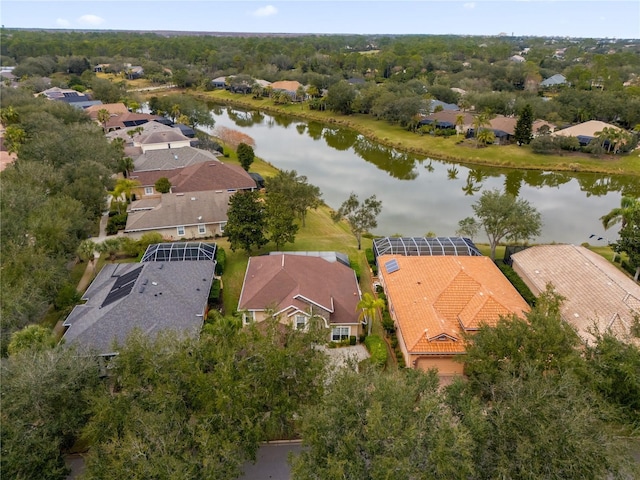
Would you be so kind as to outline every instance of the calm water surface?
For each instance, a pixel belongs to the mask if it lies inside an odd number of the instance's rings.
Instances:
[[[353,131],[285,117],[214,106],[212,111],[217,127],[226,127],[243,132],[255,139],[255,154],[280,169],[295,170],[321,189],[324,201],[336,210],[352,191],[363,199],[375,193],[383,206],[374,234],[383,235],[401,234],[407,236],[423,236],[429,231],[441,236],[454,235],[459,220],[472,215],[472,206],[484,190],[496,188],[516,195],[527,200],[541,212],[543,221],[542,235],[533,241],[581,244],[587,241],[596,246],[615,239],[617,227],[605,232],[598,218],[620,204],[622,193],[640,195],[640,186],[637,178],[589,174],[542,172],[483,167],[469,167],[403,153],[370,141]],[[476,239],[479,243],[487,240],[481,232]],[[591,238],[592,233],[604,239]]]

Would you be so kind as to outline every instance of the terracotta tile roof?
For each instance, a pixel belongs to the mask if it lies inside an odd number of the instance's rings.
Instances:
[[[595,323],[602,332],[610,328],[624,340],[628,340],[629,329],[633,320],[633,312],[640,314],[640,286],[606,259],[582,246],[566,245],[541,245],[532,247],[512,255],[514,269],[519,273],[535,293],[544,291],[548,283],[552,283],[557,293],[566,298],[561,308],[561,313],[564,320],[574,325],[582,337],[588,340],[593,338],[588,331]]]
[[[488,257],[459,256],[411,257],[396,255],[378,256],[379,271],[401,334],[410,354],[448,354],[463,353],[465,349],[462,337],[463,330],[476,330],[482,322],[493,326],[501,315],[517,314],[521,316],[530,308],[506,278]],[[394,258],[399,269],[388,274],[386,263]]]
[[[252,177],[240,166],[223,163],[217,160],[207,162],[197,163],[186,167],[169,170],[133,171],[131,179],[138,180],[142,186],[151,186],[160,178],[164,177],[168,178],[172,186],[172,193],[180,193],[213,190],[239,190],[256,188],[256,184]]]
[[[273,90],[282,90],[297,93],[297,89],[303,85],[297,81],[278,81],[272,83],[271,86]]]
[[[357,304],[360,299],[360,293],[354,271],[338,261],[331,262],[321,257],[284,254],[250,257],[238,306],[238,310],[262,310],[273,307],[276,312],[286,310],[291,306],[305,312],[313,305],[315,309],[321,308],[328,316],[331,324],[352,324],[358,322]]]

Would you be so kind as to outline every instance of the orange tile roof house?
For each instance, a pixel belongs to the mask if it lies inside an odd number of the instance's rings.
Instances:
[[[640,315],[640,286],[603,257],[582,246],[566,245],[542,245],[531,247],[512,255],[513,268],[535,295],[544,291],[548,283],[553,284],[555,291],[566,298],[561,307],[561,315],[565,321],[575,326],[582,337],[588,341],[594,339],[588,329],[596,327],[602,332],[609,330],[621,340],[638,342],[631,338],[630,331],[635,315]]]
[[[306,328],[311,318],[321,321],[325,327],[331,328],[331,340],[335,341],[359,335],[361,328],[357,306],[361,296],[355,273],[351,268],[342,263],[339,255],[331,252],[291,252],[254,257],[249,259],[238,307],[244,313],[243,317],[246,324],[263,321],[270,316],[279,316],[280,322],[299,329]]]
[[[417,256],[383,255],[378,257],[379,278],[387,297],[389,311],[397,327],[398,341],[408,367],[426,370],[436,368],[441,377],[463,374],[463,365],[455,361],[453,357],[466,351],[462,333],[477,331],[481,324],[495,325],[500,317],[515,314],[522,317],[529,309],[527,304],[490,258],[479,256]]]

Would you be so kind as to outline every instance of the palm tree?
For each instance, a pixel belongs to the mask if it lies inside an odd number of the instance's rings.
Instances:
[[[479,138],[481,131],[486,130],[482,128],[490,125],[490,114],[486,111],[475,116],[473,122],[474,134],[476,138],[476,148],[478,148],[480,139]]]
[[[134,180],[128,179],[118,179],[115,186],[114,191],[110,192],[114,199],[119,199],[124,193],[125,200],[129,203],[130,199],[133,189],[141,185],[139,181]]]
[[[368,293],[364,293],[361,299],[357,305],[357,309],[360,309],[361,311],[359,318],[361,320],[366,319],[368,328],[368,335],[371,335],[372,324],[378,310],[385,308],[385,302],[383,299],[375,297],[371,294],[367,292]]]
[[[621,223],[621,228],[624,228],[631,219],[632,214],[635,210],[640,208],[640,199],[628,196],[623,196],[621,200],[621,206],[613,209],[608,213],[600,218],[601,221],[605,230],[617,223]]]
[[[494,142],[495,138],[495,135],[493,131],[489,129],[485,128],[482,129],[476,133],[476,146],[478,145],[478,141],[485,145],[489,144]]]
[[[104,131],[106,132],[107,128],[107,124],[111,116],[108,110],[103,108],[103,109],[98,110],[97,114],[97,118],[99,122],[102,126]]]
[[[130,157],[126,156],[121,158],[118,163],[118,167],[121,173],[123,173],[124,177],[127,178],[129,177],[131,171],[133,171],[135,167],[133,159]]]
[[[464,124],[464,115],[460,114],[459,113],[456,117],[455,121],[456,133],[456,138],[458,138],[461,129]]]

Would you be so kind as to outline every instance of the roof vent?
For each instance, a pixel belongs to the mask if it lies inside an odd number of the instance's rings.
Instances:
[[[196,197],[191,197],[191,201],[195,201],[196,199]]]

